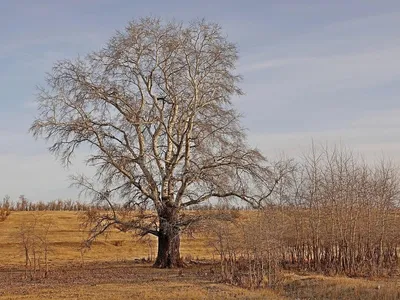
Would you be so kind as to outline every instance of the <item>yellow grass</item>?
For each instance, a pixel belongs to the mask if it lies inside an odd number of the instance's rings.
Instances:
[[[4,222],[0,223],[0,265],[6,266],[13,265],[20,265],[24,263],[24,253],[21,247],[21,228],[26,224],[32,222],[33,218],[37,219],[39,223],[46,223],[51,222],[48,238],[51,252],[49,256],[50,263],[57,264],[62,264],[68,262],[81,262],[81,244],[85,237],[87,237],[87,232],[82,231],[80,226],[79,212],[69,212],[61,211],[59,212],[13,212]],[[92,261],[108,261],[112,260],[119,261],[130,260],[140,258],[145,258],[156,255],[157,249],[156,239],[152,238],[151,245],[147,242],[131,235],[131,234],[114,231],[105,236],[99,238],[94,244],[89,251],[85,252],[83,257],[85,262]],[[189,255],[195,259],[211,259],[213,256],[213,249],[207,246],[207,242],[205,238],[201,236],[192,237],[182,236],[181,256],[185,257]]]
[[[55,288],[39,289],[24,295],[18,294],[11,295],[7,294],[0,296],[0,299],[30,299],[34,300],[39,299],[120,299],[212,299],[270,299],[272,300],[285,299],[268,290],[256,291],[249,291],[238,288],[217,284],[205,286],[198,286],[198,284],[185,284],[177,285],[169,284],[160,286],[147,284],[134,284],[136,285],[118,284],[84,285],[53,289]]]
[[[39,293],[30,295],[22,298],[18,296],[15,298],[10,297],[5,299],[56,299],[66,298],[83,299],[92,299],[96,298],[100,295],[106,299],[234,299],[284,299],[266,290],[259,292],[243,291],[243,289],[226,287],[218,288],[222,285],[209,286],[206,288],[195,285],[182,285],[152,286],[148,284],[131,286],[119,284],[106,284],[98,286],[83,286],[59,290],[55,296],[54,290],[40,291]],[[216,290],[211,289],[215,286],[219,286]]]
[[[311,274],[312,275],[302,275],[291,273],[287,273],[285,277],[285,281],[282,285],[282,288],[287,296],[291,298],[306,299],[349,299],[353,300],[358,299],[362,300],[367,299],[377,299],[381,300],[388,299],[400,299],[400,281],[396,278],[389,279],[379,278],[372,279],[352,278],[341,276],[327,277],[327,276]]]

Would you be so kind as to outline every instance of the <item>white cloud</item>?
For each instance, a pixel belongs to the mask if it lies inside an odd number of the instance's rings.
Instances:
[[[354,54],[344,55],[334,55],[322,57],[311,57],[284,59],[279,59],[262,62],[242,68],[247,72],[264,70],[272,68],[283,68],[281,72],[274,70],[276,76],[272,78],[265,84],[266,88],[271,87],[280,88],[285,85],[287,87],[282,91],[295,91],[296,93],[313,88],[312,92],[318,90],[329,88],[331,90],[342,88],[360,88],[373,86],[394,78],[400,75],[400,42],[398,46]]]
[[[358,89],[376,86],[400,76],[400,50],[399,27],[400,13],[395,11],[389,13],[374,15],[365,15],[361,17],[355,17],[321,26],[314,26],[308,31],[295,36],[289,36],[282,40],[266,41],[265,48],[251,51],[241,60],[240,70],[245,76],[245,83],[253,87],[257,85],[262,86],[263,94],[278,95],[284,102],[286,97],[297,97],[306,94],[310,98],[320,92],[332,93],[342,89]]]

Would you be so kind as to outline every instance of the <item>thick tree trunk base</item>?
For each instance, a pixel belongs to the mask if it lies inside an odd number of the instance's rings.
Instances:
[[[180,238],[178,234],[175,234],[175,236],[163,235],[161,234],[158,239],[158,252],[156,260],[153,267],[160,268],[180,268],[184,266],[183,260],[181,259],[179,250],[180,246]]]
[[[183,260],[181,259],[180,252],[180,235],[179,228],[177,228],[175,224],[176,220],[176,212],[167,211],[167,213],[160,218],[160,229],[158,233],[158,251],[156,260],[153,266],[157,268],[180,268],[184,266]]]

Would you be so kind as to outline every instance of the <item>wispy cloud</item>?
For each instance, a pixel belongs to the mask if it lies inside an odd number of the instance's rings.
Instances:
[[[274,76],[267,81],[264,87],[269,87],[282,88],[282,91],[292,91],[297,93],[302,90],[309,90],[312,86],[313,92],[323,89],[329,88],[330,91],[343,88],[360,88],[378,85],[389,80],[396,78],[400,75],[400,42],[399,45],[394,47],[359,53],[346,55],[335,55],[320,57],[311,57],[271,60],[251,65],[243,70],[244,72],[257,71],[265,71],[274,72]],[[291,87],[283,89],[282,86]]]
[[[278,153],[283,152],[290,157],[297,157],[303,153],[308,151],[312,142],[319,144],[337,145],[342,144],[364,156],[368,160],[375,160],[384,157],[388,157],[400,164],[400,118],[396,117],[400,112],[398,109],[397,111],[385,111],[367,114],[363,117],[354,121],[351,125],[340,129],[326,130],[303,131],[286,133],[266,133],[250,134],[249,138],[251,145],[260,149],[270,157],[275,157]]]
[[[400,87],[397,83],[400,79],[400,26],[400,12],[393,12],[377,15],[371,14],[366,16],[335,22],[319,27],[312,28],[309,32],[278,41],[245,56],[240,67],[245,79],[243,87],[247,95],[238,102],[246,117],[245,122],[252,133],[313,131],[317,128],[322,131],[343,129],[367,112],[385,109],[400,109],[400,103],[397,99]]]

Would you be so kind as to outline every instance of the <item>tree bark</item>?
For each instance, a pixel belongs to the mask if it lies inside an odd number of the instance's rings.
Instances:
[[[161,268],[176,268],[183,267],[183,262],[180,256],[180,234],[178,226],[176,225],[177,219],[177,209],[169,207],[164,210],[160,215],[159,225],[158,242],[158,252],[154,267]]]

